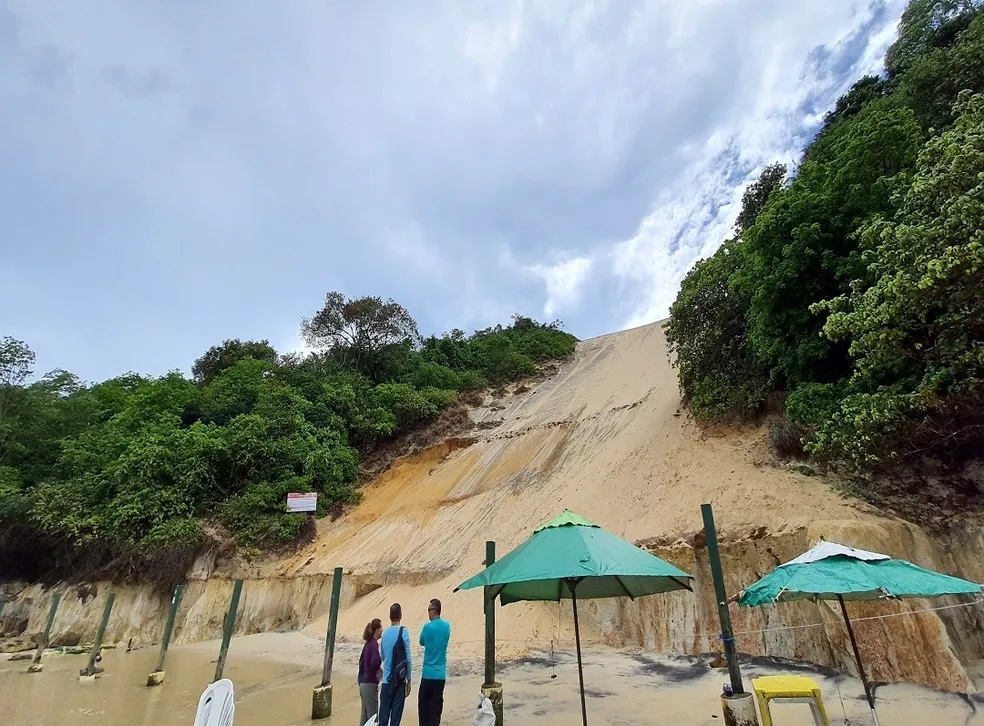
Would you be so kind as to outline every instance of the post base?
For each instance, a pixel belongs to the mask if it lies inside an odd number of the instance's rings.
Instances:
[[[759,726],[759,722],[754,699],[752,693],[744,693],[731,696],[721,696],[721,702],[725,726]]]
[[[491,701],[496,718],[496,726],[503,726],[503,688],[501,683],[494,683],[490,684],[483,684],[480,691]]]
[[[39,673],[43,671],[43,663],[33,663],[28,666],[27,673]]]
[[[148,687],[159,686],[164,682],[166,674],[166,670],[161,670],[159,671],[154,671],[148,675],[146,686]]]
[[[85,683],[94,682],[96,679],[96,674],[91,675],[87,675],[83,673],[79,677],[79,683]]]
[[[330,683],[326,685],[315,687],[313,691],[312,704],[312,719],[321,719],[330,717],[332,714],[332,707],[333,685]]]

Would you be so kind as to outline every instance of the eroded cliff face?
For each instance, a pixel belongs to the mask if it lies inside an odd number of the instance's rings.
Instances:
[[[365,488],[362,504],[335,522],[319,521],[316,541],[289,558],[252,564],[200,562],[193,573],[178,620],[178,642],[219,637],[234,577],[246,578],[236,633],[299,628],[323,636],[333,567],[345,567],[339,637],[356,639],[371,617],[386,618],[390,603],[400,601],[412,631],[423,625],[427,600],[440,596],[454,627],[454,652],[460,657],[480,655],[483,629],[481,593],[452,591],[482,567],[486,540],[496,540],[500,556],[522,542],[536,526],[567,507],[630,541],[640,542],[695,576],[694,592],[586,604],[582,630],[588,643],[683,653],[718,651],[716,608],[701,530],[700,504],[713,503],[729,592],[734,593],[822,538],[882,552],[977,581],[984,581],[984,527],[965,523],[960,531],[938,536],[837,493],[828,481],[771,465],[760,432],[735,432],[712,436],[695,428],[681,411],[675,376],[669,365],[659,324],[583,342],[574,358],[554,376],[491,401],[474,412],[476,430],[400,460]],[[963,692],[975,690],[971,669],[984,655],[984,607],[965,607],[931,613],[857,622],[857,635],[875,681],[903,680]],[[732,608],[741,652],[809,661],[855,672],[840,614],[825,604],[795,603],[751,610]],[[515,604],[498,611],[499,654],[508,658],[534,649],[567,648],[573,640],[569,605]],[[150,643],[159,640],[168,604],[145,587],[120,586],[108,636],[120,642]],[[96,598],[77,598],[69,587],[54,629],[87,637],[94,632],[108,585],[99,584]],[[32,585],[2,612],[0,623],[7,630],[28,618],[28,633],[42,630],[50,594]],[[849,605],[855,618],[956,603],[955,599]]]

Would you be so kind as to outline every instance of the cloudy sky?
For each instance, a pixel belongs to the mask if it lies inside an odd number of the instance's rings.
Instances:
[[[299,318],[315,313],[328,290],[393,297],[409,308],[425,333],[486,327],[518,311],[542,319],[560,318],[581,338],[663,318],[686,270],[726,238],[744,185],[773,160],[793,161],[837,96],[863,74],[878,71],[904,5],[904,0],[505,0],[391,1],[269,0],[0,0],[0,334],[26,339],[38,353],[38,371],[63,366],[92,381],[130,370],[155,374],[182,368],[223,337],[266,338],[282,349],[297,348]]]

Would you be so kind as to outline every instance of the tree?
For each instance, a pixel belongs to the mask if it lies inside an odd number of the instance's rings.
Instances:
[[[785,164],[777,162],[766,167],[755,182],[746,187],[742,199],[742,207],[735,223],[735,232],[740,235],[753,224],[773,193],[782,187],[786,179],[787,169]]]
[[[665,327],[669,351],[678,370],[680,387],[694,415],[700,419],[714,419],[744,416],[758,412],[764,402],[769,383],[766,373],[753,357],[748,344],[749,329],[747,319],[749,294],[734,284],[736,271],[745,263],[742,245],[739,240],[731,240],[724,243],[712,257],[698,262],[683,280],[680,291],[670,310],[670,318]]]
[[[886,69],[891,77],[904,72],[915,59],[924,54],[934,45],[934,39],[939,35],[948,35],[948,26],[954,23],[961,23],[961,18],[976,12],[980,0],[911,0],[903,13],[899,23],[898,38],[889,49],[886,56]]]
[[[832,340],[850,340],[850,353],[855,362],[855,394],[844,398],[839,414],[822,428],[813,449],[818,452],[845,455],[861,465],[877,459],[881,450],[898,450],[903,454],[927,449],[953,451],[972,445],[979,453],[984,437],[984,411],[980,408],[984,389],[984,141],[984,95],[964,91],[955,107],[955,127],[928,142],[919,157],[918,168],[895,216],[873,220],[862,229],[868,267],[866,278],[856,281],[851,292],[817,304],[816,309],[832,311],[823,329]]]
[[[242,341],[238,339],[226,339],[219,345],[210,347],[192,366],[192,372],[195,379],[199,384],[205,385],[212,381],[220,372],[232,367],[242,359],[251,359],[266,362],[272,364],[276,363],[278,359],[277,351],[271,346],[267,340],[255,341]]]
[[[889,89],[889,82],[877,76],[868,75],[863,77],[853,84],[850,90],[836,101],[835,108],[825,115],[821,133],[836,123],[850,118],[854,116],[871,103],[883,97]]]
[[[909,62],[904,74],[897,79],[899,88],[909,106],[913,109],[924,128],[934,128],[941,131],[953,122],[953,106],[961,90],[984,91],[984,12],[979,11],[972,15],[961,16],[968,24],[956,35],[949,46],[929,48]]]
[[[331,352],[377,381],[383,368],[398,365],[400,361],[393,360],[401,351],[405,354],[416,348],[420,339],[416,322],[405,308],[391,299],[384,302],[380,297],[346,298],[341,292],[330,292],[326,295],[324,307],[311,318],[302,320],[302,332],[305,342],[315,349]]]
[[[834,125],[812,143],[809,155],[791,186],[773,194],[753,225],[743,235],[747,262],[736,273],[736,283],[749,294],[749,342],[753,355],[771,371],[770,378],[780,385],[793,386],[806,381],[827,382],[843,376],[850,368],[845,345],[836,345],[820,335],[824,319],[809,309],[811,304],[840,293],[863,268],[854,231],[866,217],[892,209],[892,194],[905,180],[905,172],[913,167],[923,136],[912,112],[894,99],[883,99],[869,105],[852,118]]]

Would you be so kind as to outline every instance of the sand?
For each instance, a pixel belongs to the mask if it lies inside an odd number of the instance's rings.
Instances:
[[[169,657],[167,681],[162,687],[149,689],[143,684],[158,655],[153,649],[108,653],[103,663],[106,672],[95,683],[80,684],[76,677],[84,656],[47,657],[43,674],[25,674],[26,663],[0,661],[0,702],[4,707],[2,723],[29,726],[137,724],[144,726],[173,726],[192,723],[200,694],[213,675],[217,642],[174,647]],[[628,726],[658,723],[703,726],[722,724],[718,695],[728,678],[726,671],[710,668],[706,658],[655,657],[636,651],[590,650],[584,661],[589,723]],[[310,723],[310,694],[319,677],[323,641],[296,633],[244,636],[233,641],[225,676],[233,680],[236,691],[236,726],[298,726]],[[545,653],[500,668],[499,676],[505,687],[505,723],[559,726],[580,722],[575,659],[567,650],[552,659]],[[977,702],[919,687],[896,685],[877,689],[878,709],[882,723],[894,726],[924,726],[928,724],[984,724]],[[769,662],[746,663],[743,672],[747,688],[753,676],[786,673],[808,674],[818,682],[833,726],[871,723],[858,680]],[[443,724],[470,725],[482,673],[479,661],[451,661]],[[342,645],[335,654],[335,713],[328,723],[357,725],[358,696],[354,680],[359,646]],[[775,721],[786,726],[813,724],[806,705],[775,706]],[[403,723],[417,723],[414,692]]]
[[[454,612],[481,612],[479,592],[452,593],[458,584],[482,568],[485,539],[495,539],[501,555],[520,543],[538,525],[568,507],[630,541],[688,536],[701,529],[700,504],[713,501],[719,530],[724,535],[757,531],[779,535],[812,526],[833,531],[878,517],[856,501],[839,496],[824,480],[768,465],[761,432],[735,432],[717,437],[698,430],[681,410],[675,371],[670,367],[661,323],[581,342],[575,358],[551,378],[529,385],[529,390],[489,401],[475,418],[500,424],[475,432],[475,443],[452,441],[398,463],[365,489],[363,503],[337,522],[320,521],[317,541],[295,556],[260,569],[267,574],[292,575],[331,571],[338,564],[358,583],[357,599],[342,611],[342,629],[356,634],[370,617],[385,617],[390,602],[401,601],[415,626],[422,625],[427,599],[440,596]],[[499,633],[505,649],[520,653],[530,644],[547,642],[556,636],[557,607],[513,605],[503,614]],[[484,624],[481,618],[459,619],[458,639],[481,645]],[[588,622],[586,639],[600,641],[606,636]],[[316,622],[310,632],[323,632],[323,619]]]

